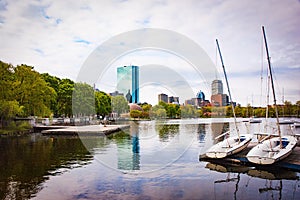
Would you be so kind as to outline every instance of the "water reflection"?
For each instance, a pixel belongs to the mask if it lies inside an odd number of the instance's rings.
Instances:
[[[157,124],[156,129],[157,129],[159,133],[159,137],[162,142],[166,142],[173,138],[175,135],[179,133],[179,124]]]
[[[225,132],[229,131],[229,124],[228,122],[226,123],[212,123],[211,126],[211,131],[212,139],[213,139]],[[221,137],[217,140],[213,141],[216,143],[223,140],[224,139],[224,135],[223,137]]]
[[[235,182],[236,185],[233,194],[234,199],[238,199],[237,198],[238,187],[248,187],[250,180],[251,182],[251,177],[265,179],[266,183],[265,182],[265,187],[261,187],[257,188],[259,193],[266,193],[266,195],[274,196],[273,191],[278,191],[278,198],[274,199],[282,199],[282,180],[299,180],[299,176],[298,176],[297,172],[292,171],[280,168],[269,166],[268,167],[260,166],[255,167],[243,166],[237,164],[231,163],[222,163],[220,160],[215,162],[210,162],[206,164],[206,168],[211,169],[209,170],[216,171],[222,173],[227,174],[226,179],[219,179],[214,181],[215,184],[226,183],[231,182]],[[247,174],[249,178],[245,185],[239,185],[241,174]]]
[[[88,164],[92,157],[82,144],[79,138],[55,138],[44,137],[38,134],[33,134],[28,136],[0,138],[0,150],[1,154],[0,159],[0,199],[27,199],[42,189],[41,183],[48,179],[49,175],[57,175],[61,174],[65,171]]]
[[[204,124],[198,124],[197,128],[198,138],[200,143],[204,143],[205,142],[206,130],[206,126],[208,125]]]
[[[222,163],[209,163],[198,160],[199,154],[203,153],[206,146],[211,146],[214,137],[232,127],[233,122],[211,124],[202,120],[180,120],[162,123],[154,121],[140,122],[133,122],[130,129],[110,135],[84,136],[80,138],[68,137],[44,137],[37,135],[31,135],[27,137],[5,138],[0,138],[0,149],[2,154],[0,158],[0,199],[26,199],[34,196],[38,199],[214,199],[279,199],[299,199],[300,195],[299,186],[299,173],[285,170],[232,165],[222,165]],[[282,189],[282,197],[278,196],[279,190],[272,189]],[[251,125],[250,129],[257,129],[257,124]],[[241,131],[244,124],[238,123]],[[86,146],[82,146],[81,140]]]
[[[214,161],[216,162],[211,162],[207,163],[206,168],[216,171],[224,173],[241,173],[246,174],[252,177],[255,177],[263,179],[274,180],[279,180],[283,179],[290,180],[299,180],[299,177],[296,172],[284,169],[285,168],[280,168],[272,166],[261,166],[253,167],[240,165],[232,163],[224,163],[220,161]]]
[[[131,121],[130,124],[129,134],[124,132],[123,133],[123,134],[120,133],[116,135],[123,135],[123,137],[118,140],[117,147],[117,148],[118,170],[139,170],[140,168],[140,154],[139,133],[139,125],[136,121]]]

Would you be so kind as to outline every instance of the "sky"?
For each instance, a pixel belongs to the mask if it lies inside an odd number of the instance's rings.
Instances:
[[[265,105],[266,101],[266,73],[267,61],[264,48],[261,27],[265,26],[272,66],[274,72],[277,100],[280,104],[284,99],[296,103],[300,98],[299,80],[300,64],[300,1],[294,0],[281,1],[277,0],[256,1],[244,0],[198,0],[181,1],[177,0],[137,1],[115,0],[85,1],[31,0],[26,1],[18,0],[0,0],[0,60],[14,65],[25,64],[33,66],[35,70],[41,73],[46,73],[63,78],[69,78],[76,81],[83,65],[95,50],[104,43],[121,34],[136,30],[149,28],[163,30],[169,30],[184,36],[200,46],[215,65],[215,77],[223,80],[224,91],[227,91],[219,57],[216,51],[215,38],[219,41],[232,95],[234,101],[244,106],[249,103],[254,106]],[[100,76],[95,83],[97,88],[106,92],[114,92],[116,85],[116,70],[118,66],[130,65],[149,66],[147,65],[163,66],[176,71],[190,86],[195,94],[200,90],[204,91],[206,98],[210,100],[210,92],[209,83],[203,84],[205,77],[195,76],[192,65],[178,55],[160,49],[152,50],[143,49],[129,52],[112,60],[104,75]],[[147,82],[141,88],[140,100],[155,104],[157,103],[157,94],[164,93],[175,96],[173,88],[162,85],[158,85],[153,82]],[[183,103],[187,97],[180,97],[180,102]]]

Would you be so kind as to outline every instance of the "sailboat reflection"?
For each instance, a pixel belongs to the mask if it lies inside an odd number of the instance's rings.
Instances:
[[[272,180],[283,180],[281,179],[290,180],[299,180],[299,176],[297,176],[297,172],[292,171],[281,168],[261,167],[262,166],[254,167],[245,166],[241,165],[232,163],[227,163],[213,162],[209,162],[211,163],[207,163],[206,168],[216,171],[224,173],[230,173],[228,172],[237,173],[241,173],[246,174],[249,176],[263,179]]]
[[[235,190],[233,194],[234,195],[234,199],[237,199],[237,194],[239,187],[240,177],[240,173],[246,173],[250,168],[251,167],[236,165],[238,164],[233,164],[223,165],[218,162],[216,163],[207,163],[206,168],[216,171],[224,173],[228,173],[226,179],[218,180],[214,181],[215,184],[220,183],[236,182],[235,183]],[[237,176],[233,176],[236,174],[237,172]],[[233,173],[235,174],[230,174]]]
[[[233,193],[235,199],[237,198],[238,186],[240,179],[240,174],[246,174],[251,177],[261,178],[266,180],[265,187],[258,188],[259,193],[272,193],[272,191],[278,191],[279,195],[278,199],[282,199],[282,180],[299,180],[299,176],[297,176],[297,172],[292,171],[279,168],[263,167],[259,166],[255,167],[244,166],[236,164],[231,163],[211,162],[206,164],[206,168],[215,171],[223,173],[227,173],[226,179],[218,180],[214,181],[215,184],[232,182],[236,183],[235,190]]]

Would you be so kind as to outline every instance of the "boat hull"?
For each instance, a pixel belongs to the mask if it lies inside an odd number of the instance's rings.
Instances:
[[[233,136],[226,139],[214,145],[206,151],[206,156],[210,158],[215,158],[217,159],[224,158],[231,155],[238,153],[246,148],[250,142],[252,138],[252,136],[248,134],[244,134],[240,136],[244,140],[239,143],[238,140],[238,136]]]
[[[261,165],[269,165],[279,161],[285,158],[291,154],[293,149],[295,148],[297,144],[297,140],[295,137],[291,136],[285,136],[282,138],[283,144],[283,148],[280,148],[279,142],[280,138],[279,137],[275,137],[265,141],[252,148],[248,153],[246,157],[250,162]]]

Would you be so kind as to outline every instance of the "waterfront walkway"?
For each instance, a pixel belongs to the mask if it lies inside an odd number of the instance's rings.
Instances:
[[[37,128],[44,129],[40,132],[44,135],[94,135],[103,134],[107,135],[121,130],[127,129],[131,126],[127,125],[105,125],[107,126],[99,125],[87,125],[85,126],[47,126],[39,127]]]

